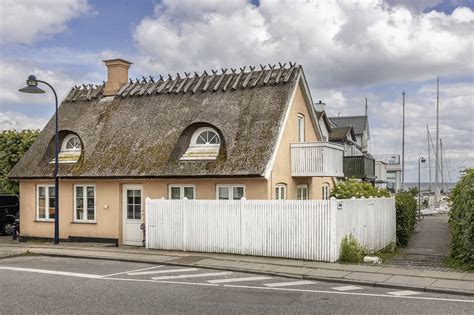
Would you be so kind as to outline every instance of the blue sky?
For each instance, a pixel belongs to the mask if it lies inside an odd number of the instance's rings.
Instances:
[[[473,122],[473,52],[474,0],[421,0],[301,1],[189,0],[159,1],[93,0],[45,0],[40,2],[5,0],[0,3],[0,64],[3,70],[0,74],[0,129],[42,128],[53,112],[51,95],[32,96],[16,93],[30,72],[54,83],[60,96],[64,96],[73,84],[98,83],[105,79],[106,74],[102,59],[120,57],[134,62],[130,73],[131,77],[206,70],[222,67],[265,64],[291,60],[303,64],[314,101],[323,100],[330,115],[354,115],[364,113],[364,98],[368,97],[372,140],[370,144],[372,154],[400,153],[401,139],[401,92],[407,91],[407,181],[416,181],[416,158],[426,154],[426,124],[434,131],[435,80],[440,75],[441,89],[441,135],[445,142],[452,180],[456,180],[460,167],[474,167]]]

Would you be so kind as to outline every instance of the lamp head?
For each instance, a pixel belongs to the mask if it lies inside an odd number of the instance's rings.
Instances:
[[[26,81],[27,85],[26,87],[19,89],[20,92],[27,93],[31,93],[36,94],[45,93],[45,91],[40,88],[37,87],[38,83],[38,82],[35,76],[34,75],[30,75]]]
[[[427,162],[425,161],[427,160],[423,157],[420,158],[421,163]]]

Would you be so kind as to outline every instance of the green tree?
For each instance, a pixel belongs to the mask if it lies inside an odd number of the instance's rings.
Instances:
[[[5,130],[0,132],[0,192],[11,193],[18,194],[19,190],[18,183],[7,179],[7,175],[14,166],[21,158],[37,138],[40,132],[39,130]]]

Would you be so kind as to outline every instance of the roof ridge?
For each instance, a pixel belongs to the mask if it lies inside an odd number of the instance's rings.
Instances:
[[[197,71],[192,77],[190,72],[184,72],[184,76],[178,72],[174,76],[168,72],[166,80],[161,74],[157,80],[152,76],[131,79],[119,89],[115,95],[125,97],[167,93],[172,94],[179,94],[205,92],[230,91],[253,88],[257,86],[284,84],[295,78],[300,66],[293,62],[284,63],[278,62],[278,64],[259,65],[261,69],[256,69],[256,66],[247,66],[236,68],[231,68],[229,73],[227,68],[221,68],[217,70],[211,69],[209,74],[205,69],[200,75]],[[83,88],[76,86],[72,88],[65,101],[91,100],[101,97],[105,82],[101,85],[83,85]]]

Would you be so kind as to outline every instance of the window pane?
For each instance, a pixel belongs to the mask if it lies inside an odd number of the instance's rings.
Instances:
[[[133,217],[133,205],[129,205],[131,204],[127,205],[127,219],[133,219],[134,215]]]
[[[94,220],[95,218],[95,209],[93,208],[88,208],[87,213],[87,220]]]
[[[141,205],[135,205],[134,208],[134,219],[141,219]]]
[[[93,199],[94,195],[94,187],[92,186],[88,186],[87,189],[87,197],[92,197]]]
[[[171,199],[179,199],[181,198],[180,193],[180,187],[171,187]]]
[[[41,197],[44,198],[45,196],[45,187],[38,187],[38,194],[41,199]]]
[[[302,200],[302,191],[301,187],[298,187],[297,190],[297,200]]]
[[[135,194],[134,201],[133,203],[136,205],[141,205],[141,196],[140,191],[137,190]]]
[[[55,194],[55,191],[54,186],[52,187],[48,187],[48,191],[49,195],[50,198],[54,198]]]
[[[83,187],[81,186],[77,186],[76,189],[76,197],[83,197]]]
[[[189,199],[194,199],[194,187],[184,187],[184,197],[188,198]]]
[[[53,205],[52,207],[50,202],[49,213],[49,219],[54,219],[55,215],[55,210]]]
[[[235,200],[239,200],[243,198],[244,196],[244,187],[233,187],[233,199]]]
[[[229,187],[218,187],[218,199],[221,200],[229,200]]]

